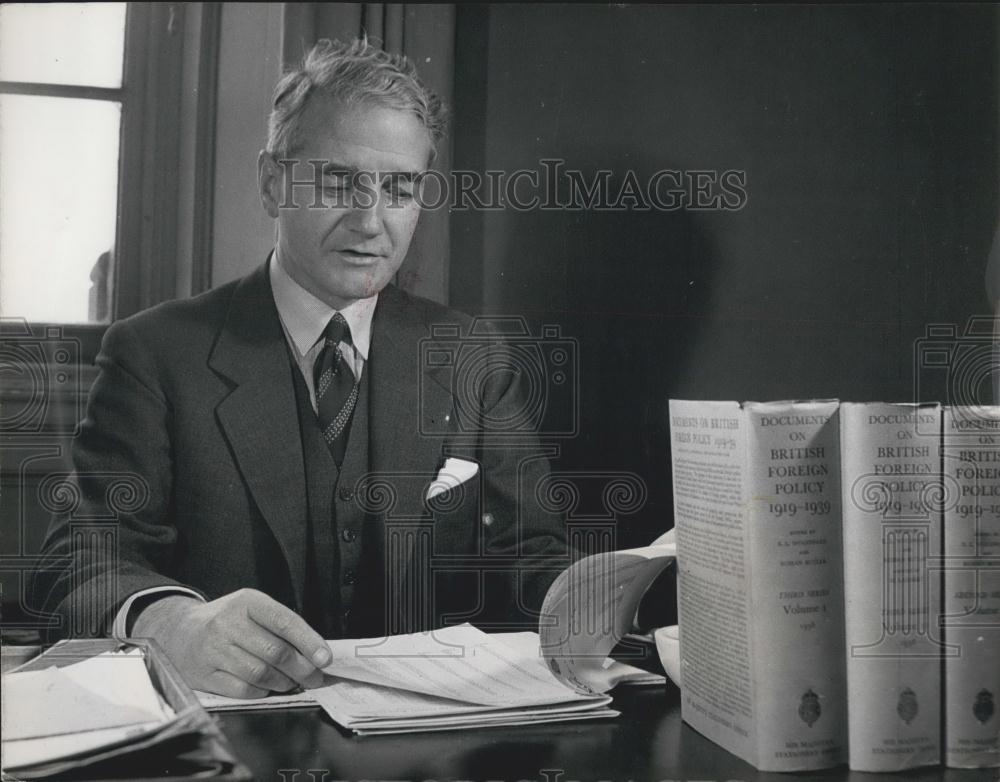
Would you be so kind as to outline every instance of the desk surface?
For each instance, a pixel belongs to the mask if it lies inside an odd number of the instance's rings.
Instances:
[[[936,767],[889,775],[850,772],[844,767],[820,772],[779,774],[759,772],[682,723],[678,688],[669,683],[665,687],[621,688],[614,692],[615,707],[623,713],[619,718],[599,721],[363,738],[337,727],[319,708],[217,714],[236,754],[260,782],[352,782],[386,780],[397,782],[445,782],[449,780],[504,782],[727,782],[818,780],[824,782],[872,782],[904,780],[959,782],[1000,782],[1000,769],[961,771]],[[3,647],[4,670],[38,651]]]
[[[619,718],[602,721],[364,738],[342,731],[319,709],[221,714],[219,718],[239,757],[253,771],[255,779],[288,782],[322,782],[372,780],[406,780],[413,782],[456,780],[489,780],[497,782],[653,782],[792,780],[871,782],[878,780],[945,780],[949,782],[995,782],[1000,779],[1000,769],[969,771],[933,768],[892,775],[878,775],[847,771],[845,767],[824,772],[783,774],[758,772],[681,723],[679,691],[670,683],[664,688],[627,689],[615,691],[615,705],[623,713]]]

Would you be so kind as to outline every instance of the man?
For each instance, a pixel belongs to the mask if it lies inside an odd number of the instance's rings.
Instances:
[[[34,586],[43,609],[59,613],[68,625],[82,612],[95,611],[104,631],[156,639],[193,687],[244,698],[318,683],[329,656],[323,637],[363,637],[432,627],[446,621],[515,621],[535,610],[566,554],[563,525],[532,500],[548,466],[533,438],[508,447],[491,422],[510,421],[525,401],[519,376],[492,343],[486,343],[475,392],[457,398],[455,367],[421,360],[441,328],[451,337],[437,351],[447,353],[470,320],[433,303],[408,296],[390,283],[405,256],[419,216],[419,178],[431,162],[444,125],[441,102],[420,83],[410,63],[360,41],[346,46],[322,42],[276,88],[267,146],[258,162],[260,202],[277,224],[275,251],[257,272],[190,300],[167,303],[109,327],[98,360],[100,370],[73,453],[79,508],[54,520],[44,552],[71,560],[70,568],[40,568]],[[97,547],[73,542],[72,518],[98,515],[109,504],[117,512],[117,557],[103,557]],[[113,498],[115,481],[138,480],[134,501],[124,507]]]

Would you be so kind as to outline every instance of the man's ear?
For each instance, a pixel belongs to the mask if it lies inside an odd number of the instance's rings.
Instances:
[[[267,214],[273,218],[278,218],[282,189],[282,170],[272,156],[265,150],[261,150],[258,157],[258,185],[261,202]]]

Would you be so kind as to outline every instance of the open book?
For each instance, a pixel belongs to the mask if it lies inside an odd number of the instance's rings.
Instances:
[[[428,632],[378,638],[328,641],[333,657],[323,685],[303,692],[251,700],[232,699],[199,692],[204,707],[216,711],[320,705],[340,725],[363,735],[526,724],[615,717],[607,691],[619,684],[663,683],[663,678],[608,658],[608,653],[629,630],[642,594],[673,557],[672,540],[662,545],[596,555],[582,559],[561,574],[550,589],[543,606],[539,632],[487,634],[468,624]]]

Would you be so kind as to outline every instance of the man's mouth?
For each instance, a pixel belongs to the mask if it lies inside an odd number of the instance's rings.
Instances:
[[[337,252],[345,257],[363,262],[375,260],[382,257],[382,253],[356,249],[342,249]]]

